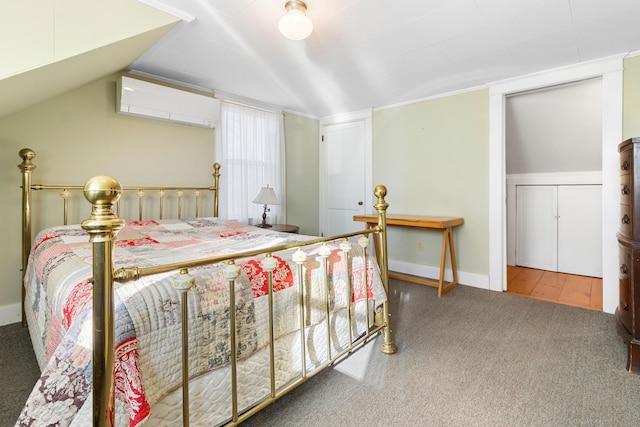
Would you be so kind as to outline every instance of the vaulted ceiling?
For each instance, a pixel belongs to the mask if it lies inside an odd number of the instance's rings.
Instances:
[[[289,41],[278,32],[278,20],[284,13],[285,0],[183,0],[179,3],[169,0],[141,0],[147,4],[173,8],[174,13],[186,19],[131,65],[132,69],[276,105],[316,117],[389,105],[483,85],[512,77],[640,50],[640,0],[305,0],[308,7],[307,15],[315,24],[311,36],[302,41]]]
[[[35,9],[28,2],[8,2],[0,16],[0,117],[115,72],[131,70],[200,87],[221,94],[255,101],[316,117],[386,106],[486,85],[491,82],[611,56],[640,51],[640,0],[305,0],[315,30],[303,41],[289,41],[278,32],[278,21],[284,12],[285,0],[117,0],[99,3],[77,0],[42,0],[43,7]]]

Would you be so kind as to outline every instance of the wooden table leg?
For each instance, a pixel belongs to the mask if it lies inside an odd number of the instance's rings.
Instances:
[[[439,297],[453,289],[457,284],[457,268],[456,263],[452,228],[445,228],[443,231],[443,236],[441,257],[440,270],[440,274],[438,286],[438,295]],[[444,275],[446,264],[446,249],[448,243],[449,248],[450,262],[451,264],[453,277],[451,282],[447,284],[444,283]]]
[[[457,284],[458,282],[457,272],[457,268],[455,252],[453,237],[453,230],[451,227],[449,230],[449,245],[450,251],[451,263],[453,278],[453,283]]]
[[[442,296],[444,283],[444,278],[446,263],[446,252],[448,239],[448,235],[447,228],[443,229],[442,238],[441,254],[440,265],[440,270],[438,286],[438,297]]]

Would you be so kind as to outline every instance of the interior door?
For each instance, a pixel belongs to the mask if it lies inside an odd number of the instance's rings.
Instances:
[[[564,185],[558,187],[558,271],[568,273],[596,277],[602,277],[602,185]]]
[[[353,216],[365,213],[366,205],[366,137],[365,120],[357,120],[349,123],[334,124],[323,126],[321,145],[322,154],[321,181],[321,234],[327,236],[345,233],[362,229],[362,224],[353,222]]]
[[[595,277],[602,277],[602,204],[601,185],[543,185],[539,186],[517,186],[516,191],[516,265],[551,271]]]
[[[520,266],[552,271],[557,271],[557,186],[517,186],[516,191],[516,264]]]

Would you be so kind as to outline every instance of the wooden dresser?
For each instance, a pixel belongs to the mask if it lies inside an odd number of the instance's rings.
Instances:
[[[629,372],[640,374],[640,138],[632,138],[622,142],[617,148],[620,154],[620,184],[621,198],[619,231],[617,235],[619,250],[619,305],[616,311],[616,324],[618,333],[628,347],[628,355],[627,368]]]

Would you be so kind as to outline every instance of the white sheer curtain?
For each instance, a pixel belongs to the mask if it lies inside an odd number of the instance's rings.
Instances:
[[[221,101],[221,119],[217,149],[217,160],[222,166],[221,172],[219,216],[240,221],[257,223],[261,222],[264,206],[252,203],[262,187],[269,185],[275,192],[281,204],[269,206],[267,222],[272,224],[285,222],[285,208],[284,143],[283,112],[274,112],[223,101]]]

